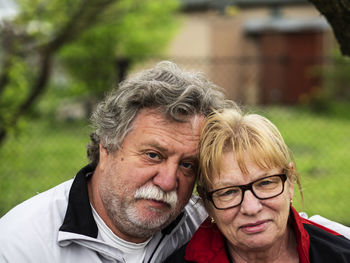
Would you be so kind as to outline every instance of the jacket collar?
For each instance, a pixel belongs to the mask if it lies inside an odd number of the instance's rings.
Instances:
[[[186,249],[185,256],[185,260],[193,262],[217,262],[228,263],[229,261],[226,252],[225,238],[221,233],[217,227],[216,224],[212,224],[208,217],[195,233],[193,237],[190,241]]]
[[[60,231],[69,232],[83,235],[88,236],[93,238],[97,238],[98,230],[97,226],[94,220],[89,199],[87,187],[87,183],[89,176],[94,171],[95,167],[92,165],[87,165],[78,172],[72,184],[69,194],[68,205],[65,216],[64,221],[61,227],[60,226]]]
[[[308,225],[310,221],[301,217],[300,216],[296,210],[292,207],[291,206],[291,210],[289,219],[294,231],[295,237],[296,235],[297,245],[297,249],[299,256],[299,262],[302,263],[309,263],[309,254],[310,240],[308,232],[307,232],[303,226],[306,222]]]
[[[212,224],[208,218],[198,229],[188,244],[185,254],[185,259],[192,262],[229,262],[227,254],[225,237],[221,233],[216,224]],[[301,217],[293,207],[291,207],[289,221],[295,233],[297,242],[297,249],[299,256],[299,263],[309,263],[309,254],[310,240],[307,231],[304,229],[303,224],[310,224],[310,221]]]

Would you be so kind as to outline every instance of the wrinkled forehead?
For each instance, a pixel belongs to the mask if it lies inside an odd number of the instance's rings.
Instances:
[[[128,135],[137,135],[135,139],[141,139],[149,141],[151,139],[156,140],[169,148],[171,145],[184,147],[188,151],[194,152],[198,153],[198,148],[200,133],[204,117],[198,115],[190,116],[186,116],[180,121],[175,120],[164,115],[165,114],[157,109],[144,109],[140,111],[135,119]]]
[[[163,124],[179,124],[183,127],[187,127],[192,131],[192,135],[196,137],[196,139],[199,143],[199,138],[204,122],[205,117],[201,114],[196,114],[192,115],[184,115],[178,119],[175,119],[170,116],[165,116],[162,121]]]
[[[189,113],[173,112],[169,112],[165,111],[164,107],[146,107],[139,110],[136,116],[141,115],[146,113],[147,114],[153,115],[158,118],[164,123],[170,123],[177,122],[181,123],[185,122],[189,123],[194,126],[203,125],[204,121],[204,115],[200,113]]]

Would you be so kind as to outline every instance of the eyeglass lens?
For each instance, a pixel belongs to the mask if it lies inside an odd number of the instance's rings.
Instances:
[[[266,199],[274,197],[282,193],[284,189],[284,180],[282,179],[282,175],[274,175],[265,177],[246,185],[226,187],[221,189],[216,190],[211,193],[211,198],[216,208],[221,209],[229,208],[240,205],[243,200],[244,196],[244,192],[247,190],[251,190],[255,197],[259,199]]]

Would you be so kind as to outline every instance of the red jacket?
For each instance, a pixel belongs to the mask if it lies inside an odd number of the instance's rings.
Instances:
[[[291,208],[290,217],[296,236],[297,244],[297,248],[300,263],[326,263],[340,262],[338,263],[350,262],[350,240],[331,230],[314,222],[300,217],[294,208]],[[188,244],[179,249],[164,262],[168,263],[175,262],[220,263],[230,263],[230,259],[227,255],[227,251],[224,237],[216,226],[210,223],[208,218],[196,232]]]

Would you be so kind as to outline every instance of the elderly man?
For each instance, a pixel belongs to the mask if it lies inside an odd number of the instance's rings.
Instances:
[[[224,95],[219,89],[200,74],[183,71],[171,62],[162,62],[153,68],[139,73],[123,82],[100,103],[91,118],[95,127],[88,149],[90,164],[80,170],[74,179],[57,186],[19,205],[2,218],[0,222],[0,261],[15,262],[160,262],[174,250],[188,241],[192,234],[207,215],[195,197],[191,197],[197,171],[197,149],[201,124],[205,116],[212,111],[233,103],[224,99]]]

